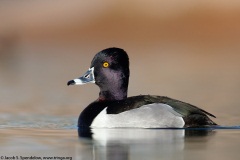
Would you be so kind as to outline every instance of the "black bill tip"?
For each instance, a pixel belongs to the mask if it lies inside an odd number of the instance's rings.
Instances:
[[[74,85],[75,83],[75,81],[73,80],[69,80],[71,81],[68,81],[67,85],[69,86],[70,85]]]

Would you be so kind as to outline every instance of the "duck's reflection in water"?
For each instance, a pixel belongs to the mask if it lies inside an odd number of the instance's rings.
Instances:
[[[79,129],[78,131],[81,142],[89,138],[91,143],[90,144],[88,140],[88,144],[92,145],[92,159],[124,160],[131,159],[159,159],[163,158],[184,159],[180,153],[184,148],[184,142],[187,137],[204,136],[210,135],[213,133],[211,129],[127,129]]]

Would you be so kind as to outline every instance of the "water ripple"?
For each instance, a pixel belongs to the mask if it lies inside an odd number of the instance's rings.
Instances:
[[[77,118],[68,117],[64,116],[36,115],[22,115],[4,114],[0,114],[0,122],[1,120],[0,128],[41,128],[50,129],[48,128],[55,129],[76,129],[77,127]]]

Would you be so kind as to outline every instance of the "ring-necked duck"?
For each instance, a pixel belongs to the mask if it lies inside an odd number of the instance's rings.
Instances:
[[[69,85],[80,85],[88,83],[94,83],[99,86],[100,89],[99,98],[87,106],[82,112],[79,117],[78,122],[78,127],[91,127],[110,128],[121,127],[154,128],[171,128],[194,127],[199,127],[217,125],[208,116],[216,117],[215,116],[193,105],[163,96],[142,95],[131,97],[127,97],[129,77],[129,59],[127,54],[123,49],[117,48],[108,48],[96,54],[92,61],[89,69],[82,77],[72,80],[67,83]]]

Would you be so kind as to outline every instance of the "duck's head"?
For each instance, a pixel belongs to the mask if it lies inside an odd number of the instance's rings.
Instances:
[[[127,98],[127,94],[129,77],[129,59],[127,54],[123,49],[117,48],[108,48],[96,54],[91,63],[91,65],[88,71],[82,76],[76,79],[72,80],[71,80],[66,84],[71,85],[82,85],[88,83],[94,83],[99,86],[100,90],[99,96],[99,100],[119,100]]]

